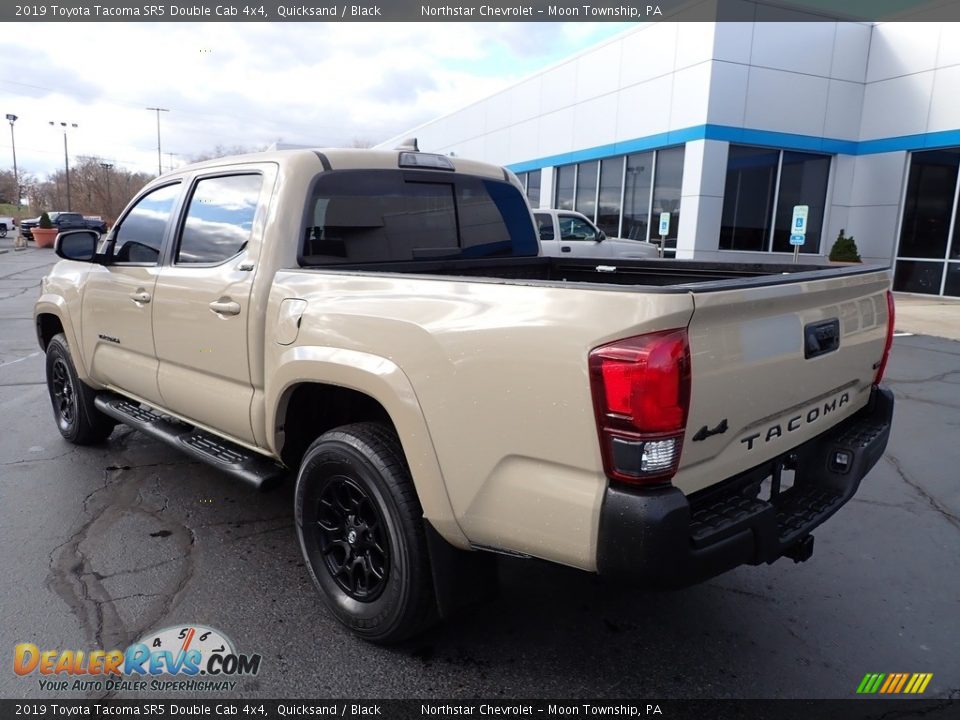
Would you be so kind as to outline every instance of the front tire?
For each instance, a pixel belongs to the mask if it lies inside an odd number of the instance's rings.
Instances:
[[[46,350],[46,375],[48,389],[58,429],[63,437],[73,444],[82,445],[96,444],[105,440],[112,432],[115,422],[98,410],[94,405],[95,391],[78,378],[65,336],[57,333],[50,341]]]
[[[325,433],[308,448],[300,466],[295,491],[295,513],[299,542],[313,581],[337,620],[363,639],[378,643],[396,643],[424,630],[436,617],[436,605],[421,509],[400,444],[393,431],[377,423],[354,423]]]

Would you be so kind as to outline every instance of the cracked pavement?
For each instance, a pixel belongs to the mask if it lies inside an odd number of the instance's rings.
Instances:
[[[261,495],[168,447],[121,426],[104,446],[75,449],[60,438],[53,421],[31,320],[31,307],[52,252],[32,249],[0,254],[0,537],[3,549],[0,639],[0,697],[43,697],[35,676],[15,677],[10,662],[16,642],[34,642],[43,649],[121,649],[146,633],[182,623],[202,623],[223,631],[242,652],[263,655],[260,675],[238,682],[241,697],[350,697],[850,697],[865,672],[933,672],[926,695],[960,698],[960,342],[921,336],[897,338],[887,375],[898,401],[889,452],[865,480],[856,498],[816,532],[816,551],[808,563],[741,568],[699,586],[671,593],[649,593],[612,586],[593,576],[532,561],[502,559],[500,598],[403,646],[387,650],[362,643],[343,631],[325,612],[303,568],[291,517],[292,484]]]

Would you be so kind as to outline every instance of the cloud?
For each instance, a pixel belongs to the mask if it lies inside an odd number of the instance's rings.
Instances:
[[[176,153],[175,163],[219,145],[257,147],[281,140],[296,144],[348,145],[358,137],[375,142],[470,104],[623,28],[615,25],[579,23],[573,30],[562,23],[183,23],[83,23],[83,37],[102,38],[99,42],[77,42],[77,26],[65,23],[19,24],[0,47],[0,99],[5,109],[22,117],[16,126],[18,159],[24,167],[41,174],[63,166],[63,137],[47,125],[49,120],[75,122],[80,126],[68,135],[70,155],[96,155],[134,171],[156,171],[157,116],[145,107],[169,108],[160,116],[163,164],[170,164],[169,152]],[[43,50],[38,52],[34,37],[43,35]]]

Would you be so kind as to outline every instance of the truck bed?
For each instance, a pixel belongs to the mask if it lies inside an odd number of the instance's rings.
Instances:
[[[571,283],[583,284],[629,286],[649,292],[677,292],[723,290],[771,285],[874,272],[883,268],[875,265],[831,266],[808,264],[785,264],[687,261],[657,259],[600,261],[596,259],[575,259],[547,257],[463,260],[421,260],[383,263],[339,264],[334,266],[307,268],[326,272],[389,273],[412,275],[426,280],[433,276],[459,276],[472,278],[477,281],[556,286]]]

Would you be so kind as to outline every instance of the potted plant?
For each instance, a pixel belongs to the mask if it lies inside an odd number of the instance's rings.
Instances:
[[[45,210],[40,217],[38,226],[32,230],[32,235],[36,245],[38,248],[53,247],[58,231],[51,221],[48,213]]]
[[[841,229],[837,238],[831,249],[829,256],[829,261],[837,263],[861,263],[862,261],[853,236],[845,236],[845,230]]]

